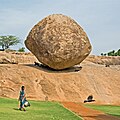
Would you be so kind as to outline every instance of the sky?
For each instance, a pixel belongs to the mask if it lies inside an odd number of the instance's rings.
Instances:
[[[112,50],[116,50],[120,49],[120,0],[0,0],[0,36],[5,35],[14,35],[20,38],[21,40],[21,44],[17,44],[19,45],[13,47],[13,48],[18,50],[19,48],[24,47],[25,47],[24,42],[28,34],[34,25],[38,23],[40,21],[47,16],[51,14],[63,14],[68,16],[75,20],[84,30],[86,33],[89,39],[92,46],[92,50],[91,54],[98,55],[108,52]]]

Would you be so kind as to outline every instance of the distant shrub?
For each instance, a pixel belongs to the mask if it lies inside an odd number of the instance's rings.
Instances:
[[[107,56],[105,55],[112,56],[120,56],[120,49],[117,51],[113,50],[107,53],[101,53],[101,56]]]
[[[23,48],[19,48],[18,52],[25,52],[25,47],[21,47]]]

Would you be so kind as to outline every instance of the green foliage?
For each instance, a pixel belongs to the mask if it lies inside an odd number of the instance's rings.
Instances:
[[[25,52],[25,47],[21,47],[23,48],[19,48],[18,52]]]
[[[114,50],[112,51],[111,51],[107,53],[109,57],[110,56],[115,56],[115,50]]]
[[[105,55],[112,56],[120,56],[120,49],[117,51],[113,50],[107,53],[101,53],[101,56],[107,56]]]
[[[0,98],[0,120],[82,120],[82,119],[74,114],[68,110],[66,109],[61,105],[57,102],[50,102],[44,101],[45,102],[41,101],[43,102],[37,101],[30,101],[31,105],[30,107],[26,108],[27,111],[26,112],[22,111],[19,111],[18,108],[18,101],[13,99]]]
[[[90,105],[86,104],[85,106],[90,108],[102,111],[110,115],[111,115],[115,116],[120,117],[120,106],[106,105]]]
[[[116,56],[120,56],[120,48],[115,54]]]
[[[16,45],[19,43],[20,43],[20,39],[18,37],[10,35],[6,35],[8,36],[0,36],[0,46],[1,46],[3,50],[7,49],[11,46]]]

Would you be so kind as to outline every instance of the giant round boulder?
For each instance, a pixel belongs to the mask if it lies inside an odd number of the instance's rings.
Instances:
[[[90,53],[91,51],[91,45],[89,40],[85,32],[79,24],[69,17],[61,14],[52,14],[54,15],[50,15],[42,20],[33,27],[26,39],[25,42],[26,47],[33,53],[40,62],[49,67],[54,69],[59,70],[71,67],[82,62]]]

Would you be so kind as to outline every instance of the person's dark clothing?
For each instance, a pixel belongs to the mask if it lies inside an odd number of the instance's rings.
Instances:
[[[24,90],[21,90],[20,93],[20,98],[19,96],[20,104],[20,108],[23,108],[23,106],[25,102],[25,96],[24,98],[25,95]]]

